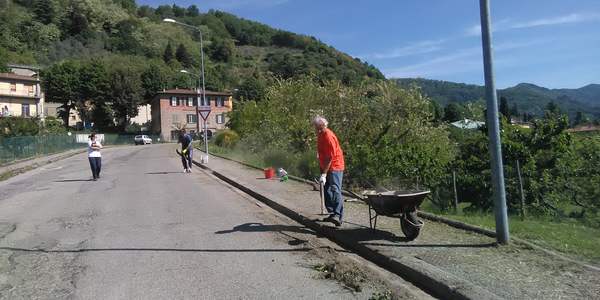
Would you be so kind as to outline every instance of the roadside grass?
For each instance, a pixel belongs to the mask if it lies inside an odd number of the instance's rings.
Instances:
[[[0,174],[0,182],[3,181],[7,180],[22,173],[24,173],[34,169],[38,166],[36,165],[34,166],[28,166],[14,170],[8,171]]]
[[[598,264],[600,263],[600,228],[591,227],[575,219],[569,218],[556,219],[551,217],[529,216],[523,221],[519,216],[509,216],[509,226],[511,235],[526,240],[545,248],[550,249],[587,261]],[[495,231],[495,222],[494,215],[490,213],[473,213],[463,211],[469,203],[461,203],[457,212],[451,211],[442,211],[434,207],[431,202],[425,201],[420,209],[448,218]],[[264,163],[260,156],[240,151],[219,147],[213,144],[209,144],[209,151],[216,154],[252,165],[261,167]]]
[[[534,243],[545,248],[554,250],[560,252],[594,263],[600,263],[600,228],[596,228],[588,226],[575,219],[568,218],[554,219],[550,217],[528,216],[525,220],[521,220],[519,216],[509,216],[509,226],[511,235]],[[457,212],[451,211],[441,211],[433,207],[433,205],[428,201],[423,204],[421,208],[426,211],[451,219],[492,230],[495,230],[495,220],[493,214],[483,213],[468,213],[463,210],[467,203],[461,205]]]
[[[243,162],[250,165],[258,167],[262,167],[264,165],[264,161],[262,157],[258,155],[246,152],[236,149],[230,149],[222,147],[217,146],[214,144],[209,142],[209,153],[214,154],[238,161]],[[197,148],[204,150],[202,142],[201,144],[199,141],[196,147]]]

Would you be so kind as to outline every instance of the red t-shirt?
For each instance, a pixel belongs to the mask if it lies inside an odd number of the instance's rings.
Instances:
[[[331,159],[331,165],[329,171],[343,171],[345,168],[343,152],[341,148],[338,140],[335,134],[329,129],[325,127],[318,135],[317,145],[318,147],[318,153],[321,171],[325,168],[328,160]]]

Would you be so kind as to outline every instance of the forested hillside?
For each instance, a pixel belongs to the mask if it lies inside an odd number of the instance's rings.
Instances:
[[[200,66],[200,36],[197,31],[163,22],[163,18],[172,18],[200,28],[203,36],[206,59],[206,89],[221,90],[238,90],[238,98],[259,98],[270,78],[309,75],[320,81],[335,79],[349,85],[355,84],[369,78],[385,78],[376,68],[338,51],[314,38],[272,28],[266,25],[239,18],[231,14],[218,11],[201,12],[197,6],[182,7],[175,5],[165,5],[157,7],[139,6],[132,0],[9,0],[0,2],[0,68],[9,63],[42,66],[48,101],[63,102],[72,108],[90,101],[102,111],[91,111],[82,117],[86,119],[114,114],[121,119],[123,126],[134,111],[131,106],[148,100],[154,92],[163,88],[194,86],[194,80],[179,70],[186,69],[197,74]],[[109,106],[104,102],[111,99]]]
[[[513,87],[502,89],[498,91],[499,97],[504,97],[511,107],[517,106],[518,111],[523,112],[537,116],[542,116],[547,106],[550,102],[554,102],[560,109],[571,117],[575,117],[578,112],[582,113],[592,119],[596,119],[600,118],[600,85],[596,84],[591,84],[578,89],[549,89],[526,83],[522,83]],[[451,103],[459,103],[476,102],[485,98],[485,88],[482,86],[444,81],[415,78],[405,78],[401,79],[393,79],[401,86],[406,87],[411,85],[415,85],[420,87],[424,93],[440,104],[445,106]]]

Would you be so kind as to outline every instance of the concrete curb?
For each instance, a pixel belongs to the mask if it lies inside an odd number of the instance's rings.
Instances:
[[[267,205],[282,214],[326,237],[344,248],[351,249],[362,257],[400,276],[437,297],[445,299],[501,299],[497,295],[444,271],[419,259],[411,257],[404,257],[397,259],[384,255],[376,250],[352,241],[337,233],[336,229],[320,224],[315,221],[300,214],[295,211],[276,202],[273,195],[262,194],[251,189],[240,183],[238,179],[223,174],[208,167],[196,161],[192,161],[198,166],[208,171],[218,178],[228,183]]]

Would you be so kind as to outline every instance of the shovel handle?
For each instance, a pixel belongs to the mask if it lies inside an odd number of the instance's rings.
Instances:
[[[319,182],[320,191],[321,209],[321,214],[324,214],[324,184],[321,182]]]

